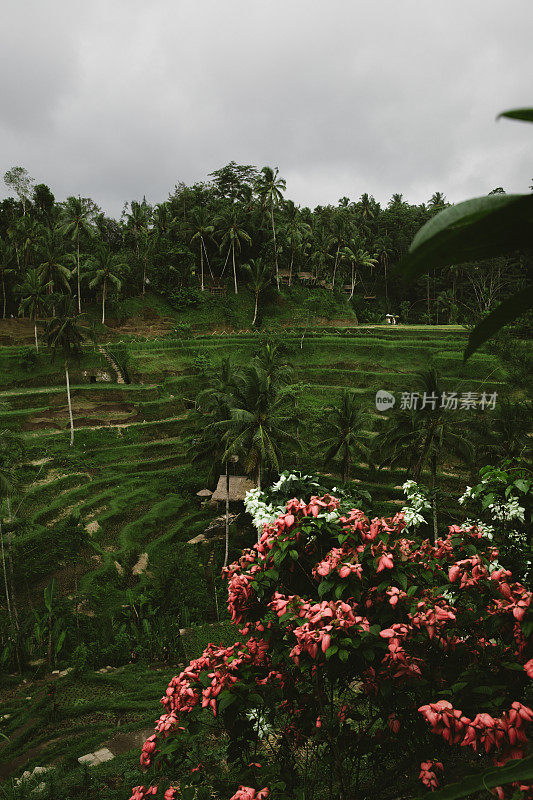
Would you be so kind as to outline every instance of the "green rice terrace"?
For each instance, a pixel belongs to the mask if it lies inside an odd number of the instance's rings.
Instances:
[[[34,609],[31,631],[37,645],[44,640],[55,675],[42,657],[30,659],[23,685],[15,675],[3,679],[0,755],[4,797],[19,797],[16,781],[24,771],[32,786],[44,777],[34,767],[54,767],[44,782],[51,797],[92,797],[96,787],[110,798],[120,798],[135,781],[139,747],[148,735],[163,688],[179,664],[199,655],[209,640],[234,641],[225,610],[226,589],[220,578],[224,547],[223,506],[203,502],[196,492],[215,486],[222,468],[193,458],[198,435],[191,412],[200,391],[229,355],[236,366],[248,364],[264,343],[274,340],[292,369],[289,387],[295,395],[300,449],[287,461],[289,467],[319,475],[331,487],[340,479],[335,465],[325,468],[322,426],[325,408],[337,403],[345,389],[354,389],[359,406],[367,413],[369,441],[379,433],[387,416],[375,409],[375,392],[382,388],[400,396],[419,388],[417,374],[431,366],[437,370],[445,391],[497,393],[499,400],[521,400],[524,390],[511,384],[506,367],[498,357],[481,350],[464,367],[462,359],[467,333],[461,326],[355,326],[350,318],[337,325],[278,327],[270,331],[174,332],[176,320],[168,317],[145,326],[117,328],[99,346],[85,345],[82,360],[71,368],[71,390],[75,435],[74,446],[69,448],[69,419],[61,360],[52,363],[44,346],[36,357],[25,342],[0,347],[0,428],[23,433],[24,459],[16,500],[15,567],[19,609]],[[403,504],[404,467],[376,468],[371,459],[352,464],[351,485],[355,493],[370,493],[373,515],[393,515]],[[444,521],[451,521],[470,472],[452,458],[439,469]],[[256,537],[240,503],[232,504],[230,560]],[[77,759],[105,748],[116,757],[91,768]],[[66,606],[74,600],[75,621],[66,622]],[[67,640],[71,642],[68,662],[61,659]],[[43,611],[42,598],[49,591],[49,605]],[[97,625],[105,634],[93,635]]]

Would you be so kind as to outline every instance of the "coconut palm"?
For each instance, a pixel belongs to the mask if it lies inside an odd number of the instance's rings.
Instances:
[[[74,425],[72,412],[69,373],[70,364],[75,360],[79,360],[82,354],[82,345],[86,337],[85,330],[80,323],[80,316],[75,313],[70,298],[65,298],[64,303],[59,315],[53,317],[47,324],[46,333],[47,343],[51,350],[53,360],[57,352],[61,352],[64,362],[67,394],[71,435],[70,436],[70,447],[74,442]]]
[[[438,487],[438,469],[445,459],[452,456],[469,465],[473,462],[472,427],[460,410],[447,409],[445,399],[436,370],[432,368],[419,374],[420,389],[417,393],[416,407],[392,412],[383,428],[376,437],[374,445],[381,462],[380,466],[402,464],[407,468],[406,475],[418,481],[424,468],[429,467],[433,512],[433,533],[437,537],[437,518],[436,491]]]
[[[204,252],[207,259],[207,253],[205,244],[205,240],[211,238],[215,230],[214,225],[210,224],[205,209],[201,208],[194,211],[192,217],[192,223],[193,234],[191,238],[191,243],[197,241],[199,245],[200,257],[200,277],[201,291],[204,292]]]
[[[348,261],[351,266],[351,288],[350,299],[354,296],[355,280],[358,269],[367,268],[371,270],[377,263],[377,259],[365,250],[357,246],[357,242],[352,239],[349,247],[345,246],[340,253],[341,260]]]
[[[12,251],[8,242],[4,239],[0,239],[0,277],[2,289],[2,301],[3,305],[2,318],[6,319],[6,304],[7,300],[6,293],[6,277],[13,274],[13,270],[10,266],[12,262]]]
[[[70,280],[72,276],[71,270],[65,264],[65,258],[56,235],[53,231],[47,230],[44,235],[43,240],[43,245],[45,260],[38,266],[40,281],[47,286],[50,295],[54,294],[55,290],[60,287],[70,292]]]
[[[264,208],[269,208],[270,212],[272,229],[275,263],[275,270],[277,287],[279,292],[279,272],[274,211],[274,207],[280,203],[283,197],[283,193],[286,189],[286,181],[278,177],[279,171],[277,167],[274,171],[271,167],[266,166],[261,171],[261,173],[256,183],[256,190]]]
[[[50,286],[49,284],[43,284],[38,269],[32,269],[27,272],[24,282],[17,290],[21,297],[19,307],[19,317],[27,313],[34,324],[35,347],[37,352],[39,351],[37,328],[37,321],[40,315],[47,305],[49,300],[48,294]]]
[[[141,261],[140,250],[141,242],[144,246],[144,251],[142,281],[142,294],[145,295],[146,281],[147,255],[147,251],[149,244],[148,230],[151,217],[151,208],[144,199],[143,202],[132,201],[130,207],[130,212],[127,216],[126,229],[131,232],[135,245],[136,254],[138,263]]]
[[[246,281],[249,287],[254,294],[255,302],[254,314],[251,326],[254,327],[257,318],[259,297],[261,292],[267,287],[270,282],[271,276],[271,272],[269,267],[263,263],[261,257],[254,259],[250,259],[250,263],[242,265],[242,269],[245,274]]]
[[[369,429],[369,419],[359,408],[356,393],[352,390],[344,390],[339,403],[328,408],[324,425],[326,436],[325,443],[327,447],[325,458],[326,465],[334,461],[341,462],[341,474],[343,482],[349,481],[351,465],[357,456],[362,460],[368,460],[369,449],[365,432]]]
[[[90,237],[94,234],[94,227],[92,223],[93,212],[88,203],[80,197],[68,197],[64,204],[60,216],[58,227],[61,234],[72,239],[75,243],[76,253],[77,297],[78,313],[81,313],[81,289],[80,266],[80,237],[83,235]]]
[[[218,227],[221,238],[220,250],[222,250],[228,244],[228,256],[231,251],[233,268],[235,294],[238,294],[238,290],[236,260],[236,253],[241,253],[242,243],[251,244],[251,237],[244,229],[240,218],[236,209],[233,207],[218,219]]]
[[[246,472],[252,475],[260,488],[264,469],[269,467],[279,472],[282,443],[288,443],[298,447],[296,439],[288,430],[295,420],[293,405],[290,393],[276,388],[266,373],[257,364],[252,364],[242,372],[234,390],[228,417],[215,425],[226,446],[224,460],[235,454],[240,457]]]
[[[105,307],[108,287],[111,283],[118,293],[122,284],[121,277],[122,273],[127,269],[127,264],[122,261],[120,256],[112,252],[109,246],[102,244],[98,249],[96,255],[89,261],[90,277],[89,286],[91,289],[100,288],[102,296],[102,317],[101,322],[105,325]]]
[[[289,286],[292,282],[292,275],[295,252],[311,234],[311,226],[303,220],[302,221],[298,207],[291,201],[287,201],[285,209],[287,220],[284,229],[285,234],[290,244],[290,249],[291,255],[289,267]]]

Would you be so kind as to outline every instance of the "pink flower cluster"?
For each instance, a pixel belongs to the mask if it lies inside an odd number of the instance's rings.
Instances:
[[[437,779],[435,770],[438,769],[443,772],[443,766],[441,762],[429,760],[421,763],[421,769],[419,779],[423,782],[425,786],[433,791],[437,788],[439,784]]]
[[[517,701],[513,702],[510,710],[503,713],[501,717],[496,719],[486,713],[478,713],[473,720],[463,715],[462,711],[453,708],[450,702],[443,700],[420,707],[418,710],[430,724],[432,732],[443,737],[450,744],[459,744],[463,746],[472,746],[476,753],[481,746],[487,754],[492,750],[520,748],[528,741],[525,729],[527,725],[533,721],[533,711]]]
[[[232,797],[230,800],[266,800],[269,796],[270,793],[268,788],[264,788],[256,792],[257,791],[250,787],[240,786],[236,793]]]
[[[295,595],[287,597],[275,591],[274,598],[268,605],[276,612],[279,618],[286,613],[289,605],[294,613],[294,619],[307,619],[305,623],[294,628],[293,632],[298,642],[289,654],[298,666],[300,656],[306,651],[314,660],[319,652],[319,648],[324,654],[330,646],[333,632],[344,631],[357,625],[362,630],[369,630],[370,624],[366,618],[355,614],[352,606],[342,601],[313,603],[308,602]]]
[[[351,574],[355,574],[359,578],[361,578],[363,569],[353,548],[346,550],[342,548],[333,548],[327,555],[325,559],[318,564],[313,571],[313,576],[327,577],[332,572],[336,570],[342,579],[348,578]]]
[[[417,610],[415,614],[409,614],[413,626],[418,629],[425,628],[427,631],[430,639],[432,639],[437,628],[441,628],[446,622],[452,622],[456,620],[455,609],[452,609],[445,601],[441,600],[436,601],[433,607],[427,607],[426,601],[422,600],[417,603]]]
[[[402,512],[398,512],[392,519],[385,519],[375,518],[369,521],[362,511],[353,508],[348,515],[340,518],[340,521],[345,531],[350,532],[358,532],[364,542],[372,542],[383,533],[399,533],[405,526],[404,516]]]
[[[158,786],[150,786],[149,788],[145,788],[145,787],[141,785],[133,788],[133,792],[129,800],[143,800],[146,798],[156,795],[158,790]],[[166,796],[164,800],[167,800]],[[172,798],[169,799],[172,800]]]

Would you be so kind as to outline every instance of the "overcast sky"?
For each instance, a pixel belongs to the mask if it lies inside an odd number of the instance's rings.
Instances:
[[[146,198],[151,202],[162,202],[180,179],[188,183],[205,180],[208,173],[230,162],[278,166],[287,183],[287,196],[302,205],[336,203],[344,195],[356,200],[366,190],[384,204],[397,191],[412,203],[426,202],[436,189],[455,202],[502,186],[508,191],[527,191],[533,177],[533,125],[494,118],[503,109],[533,104],[533,1],[521,0],[293,0],[2,0],[2,25],[0,29],[0,176],[12,165],[24,165],[37,182],[47,183],[59,200],[74,194],[91,197],[110,214],[119,215],[125,200]],[[0,180],[0,197],[8,194]]]

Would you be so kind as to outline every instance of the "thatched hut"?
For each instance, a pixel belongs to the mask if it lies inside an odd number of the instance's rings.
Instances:
[[[250,490],[255,488],[255,484],[247,476],[229,475],[229,502],[243,502],[246,494]],[[211,497],[212,502],[226,502],[227,479],[225,475],[220,475],[217,486]]]

